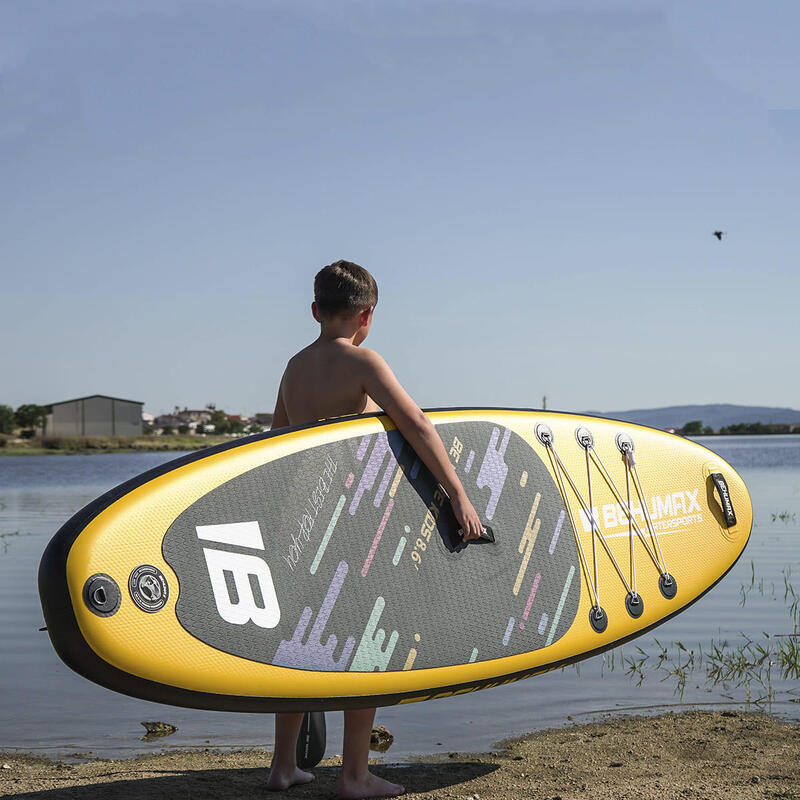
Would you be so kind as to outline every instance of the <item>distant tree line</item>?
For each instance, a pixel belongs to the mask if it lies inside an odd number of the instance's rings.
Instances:
[[[686,423],[680,431],[684,436],[703,435],[709,435],[714,433],[713,429],[708,426],[703,426],[702,421],[698,420],[694,420]]]
[[[717,432],[708,426],[704,426],[701,420],[693,420],[685,424],[678,432],[685,436],[708,435],[747,435],[770,434],[800,433],[800,426],[793,426],[786,424],[756,422],[752,423],[740,423],[721,427]]]
[[[233,433],[242,433],[244,430],[244,426],[240,421],[232,419],[222,410],[215,409],[212,413],[210,424],[214,426],[214,432],[222,434]]]
[[[23,404],[14,411],[10,406],[0,404],[0,434],[12,434],[17,429],[22,429],[21,435],[30,437],[35,435],[36,431],[43,432],[46,423],[47,411],[45,407],[34,404]]]
[[[740,423],[720,428],[719,433],[723,435],[728,434],[770,434],[791,432],[800,433],[800,425],[794,428],[784,424],[765,424],[758,422],[753,423]]]
[[[240,420],[232,418],[222,410],[210,407],[211,419],[206,423],[198,423],[195,429],[196,434],[201,434],[212,432],[216,434],[230,434],[259,433],[263,431],[263,427],[254,423],[247,425],[243,424]],[[183,435],[189,434],[191,430],[189,425],[184,423],[176,426],[166,425],[161,428],[161,435],[171,435],[177,433]]]

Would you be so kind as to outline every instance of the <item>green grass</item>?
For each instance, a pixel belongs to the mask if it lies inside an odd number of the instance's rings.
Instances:
[[[66,455],[117,452],[148,452],[197,450],[232,440],[225,436],[202,436],[180,435],[154,436],[149,435],[140,437],[81,437],[51,436],[31,439],[21,442],[8,442],[0,450],[0,456],[44,455],[57,454]]]

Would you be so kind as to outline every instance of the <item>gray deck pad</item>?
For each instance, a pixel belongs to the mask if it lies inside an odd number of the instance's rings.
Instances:
[[[539,649],[562,637],[574,619],[580,598],[581,575],[573,531],[558,489],[540,458],[524,440],[507,428],[486,421],[440,424],[437,429],[480,517],[494,530],[495,542],[461,543],[452,509],[436,482],[398,431],[375,433],[301,451],[246,472],[208,493],[179,515],[165,534],[162,553],[180,580],[177,618],[189,633],[214,648],[258,662],[314,671],[390,671],[448,666],[509,656]]]

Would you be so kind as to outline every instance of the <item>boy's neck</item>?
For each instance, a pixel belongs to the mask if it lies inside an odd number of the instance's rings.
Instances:
[[[320,322],[320,335],[319,339],[324,341],[343,340],[353,344],[356,337],[361,327],[359,317],[349,319],[347,318],[341,318],[325,319]]]

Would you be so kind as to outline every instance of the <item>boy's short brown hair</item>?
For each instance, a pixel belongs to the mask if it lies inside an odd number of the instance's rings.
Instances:
[[[317,274],[314,283],[314,295],[318,311],[322,316],[354,315],[367,308],[376,306],[378,299],[378,293],[376,281],[368,271],[359,265],[345,260],[340,260],[322,268]]]

